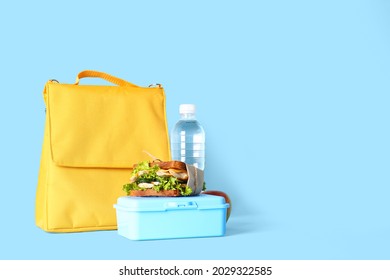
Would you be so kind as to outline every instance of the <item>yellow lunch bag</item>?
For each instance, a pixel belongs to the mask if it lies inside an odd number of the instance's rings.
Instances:
[[[74,84],[65,84],[52,80],[46,83],[43,94],[46,107],[46,117],[42,151],[36,196],[36,211],[35,216],[37,226],[48,232],[73,232],[117,229],[115,211],[113,207],[118,197],[126,194],[121,187],[128,182],[133,165],[143,160],[150,160],[149,153],[162,160],[170,160],[169,140],[166,117],[164,89],[159,85],[155,87],[141,87],[105,73],[87,70],[79,73]],[[92,77],[106,80],[116,85],[79,85],[79,79]]]

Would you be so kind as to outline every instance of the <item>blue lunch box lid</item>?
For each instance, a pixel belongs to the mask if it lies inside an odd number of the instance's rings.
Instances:
[[[220,196],[204,194],[201,194],[196,196],[174,197],[135,197],[129,196],[119,197],[116,205],[115,203],[114,208],[119,209],[125,211],[133,211],[137,212],[150,211],[158,211],[181,210],[192,210],[196,209],[200,210],[209,209],[216,209],[229,208],[230,206],[227,202],[226,204],[224,197]]]

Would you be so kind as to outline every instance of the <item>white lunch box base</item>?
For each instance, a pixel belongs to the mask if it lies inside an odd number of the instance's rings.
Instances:
[[[226,213],[229,206],[223,197],[219,196],[201,194],[197,196],[181,197],[120,197],[115,205],[117,217],[118,234],[123,236],[132,240],[144,240],[161,239],[184,238],[203,237],[224,236],[226,229]]]

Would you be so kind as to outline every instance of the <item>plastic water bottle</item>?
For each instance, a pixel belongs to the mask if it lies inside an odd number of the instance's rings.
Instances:
[[[171,133],[171,147],[172,159],[185,162],[185,163],[193,165],[198,168],[204,170],[205,164],[205,133],[203,128],[200,123],[196,120],[195,111],[195,104],[181,104],[179,109],[180,119],[176,124]]]

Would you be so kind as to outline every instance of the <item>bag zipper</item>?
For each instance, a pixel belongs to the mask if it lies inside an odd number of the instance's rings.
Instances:
[[[162,85],[158,83],[154,83],[156,84],[151,84],[147,87],[152,88],[156,88],[159,87],[157,88],[162,88]]]
[[[147,87],[152,88],[162,88],[162,85],[158,83],[154,83],[156,84],[151,84]],[[50,79],[49,82],[51,83],[55,83],[59,84],[60,82],[58,80],[54,79]]]

